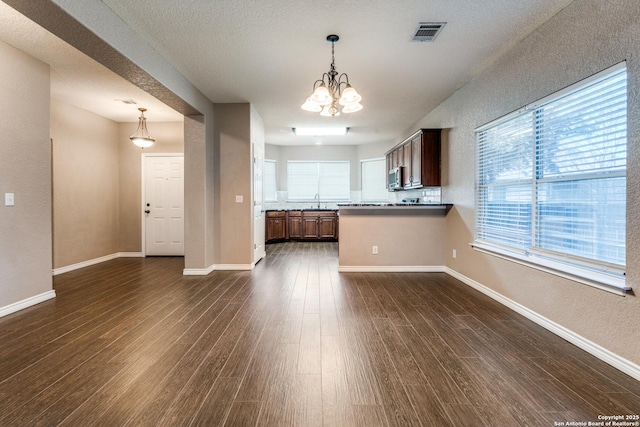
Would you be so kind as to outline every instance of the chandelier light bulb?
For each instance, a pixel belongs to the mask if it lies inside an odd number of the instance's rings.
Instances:
[[[314,102],[309,98],[306,99],[304,103],[301,107],[304,110],[312,112],[321,112],[323,107]]]
[[[342,93],[342,95],[339,101],[340,105],[347,105],[351,104],[358,103],[362,98],[357,92],[348,82],[345,88]]]
[[[333,98],[330,93],[323,81],[317,88],[316,88],[310,97],[311,101],[312,101],[321,106],[329,105],[333,102]]]
[[[356,112],[362,110],[363,107],[359,102],[355,102],[344,106],[342,110],[343,113],[351,113]]]

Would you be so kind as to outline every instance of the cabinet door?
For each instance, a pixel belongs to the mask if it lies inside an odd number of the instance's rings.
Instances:
[[[411,142],[403,144],[401,148],[403,153],[403,163],[404,169],[403,174],[403,187],[408,188],[412,186],[412,182],[414,170],[412,166],[412,146]]]
[[[386,161],[387,165],[386,172],[387,170],[386,183],[387,188],[389,191],[393,191],[389,188],[389,174],[394,167],[393,164],[392,153],[388,153],[386,156]]]
[[[266,233],[266,242],[270,241],[279,240],[285,239],[286,229],[285,225],[286,223],[284,217],[268,217],[266,222],[267,226]]]
[[[422,144],[422,157],[421,178],[423,186],[441,186],[441,129],[423,129]]]
[[[318,215],[307,215],[305,214],[302,219],[302,229],[303,233],[302,237],[305,239],[318,239]]]
[[[334,239],[337,237],[336,232],[336,216],[325,216],[327,217],[321,216],[323,217],[319,217],[319,225],[318,229],[319,233],[319,238],[324,239]]]
[[[419,187],[423,185],[421,177],[422,165],[422,135],[420,134],[413,138],[410,143],[411,147],[411,158],[412,172],[413,170],[411,185],[413,187]]]
[[[289,239],[301,239],[302,237],[301,231],[302,227],[302,220],[301,216],[289,216]]]

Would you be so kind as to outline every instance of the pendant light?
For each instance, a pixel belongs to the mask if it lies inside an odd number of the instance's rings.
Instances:
[[[323,74],[322,78],[314,83],[313,92],[305,101],[301,108],[307,111],[314,112],[319,112],[323,116],[335,117],[341,114],[337,104],[343,106],[342,113],[352,113],[360,110],[364,107],[360,104],[362,98],[350,84],[348,76],[346,73],[339,74],[336,70],[334,56],[334,45],[339,39],[339,35],[328,35],[326,39],[332,46],[332,59],[329,72]]]
[[[134,135],[130,135],[130,140],[137,146],[141,148],[146,148],[152,146],[155,141],[155,139],[150,138],[148,130],[146,124],[146,118],[143,113],[148,110],[144,108],[137,108],[141,113],[138,123],[138,127]]]

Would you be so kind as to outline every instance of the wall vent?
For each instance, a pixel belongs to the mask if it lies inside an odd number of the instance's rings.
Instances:
[[[434,41],[441,31],[446,24],[446,22],[420,22],[413,36],[412,40],[417,41]]]

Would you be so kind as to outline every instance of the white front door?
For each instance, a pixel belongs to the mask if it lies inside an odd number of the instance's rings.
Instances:
[[[263,148],[257,144],[253,144],[254,151],[253,174],[254,181],[253,190],[254,244],[254,263],[256,263],[265,256],[265,218],[263,210],[263,169],[264,155]]]
[[[184,256],[184,156],[144,156],[145,176],[143,202],[145,233],[145,255]]]

